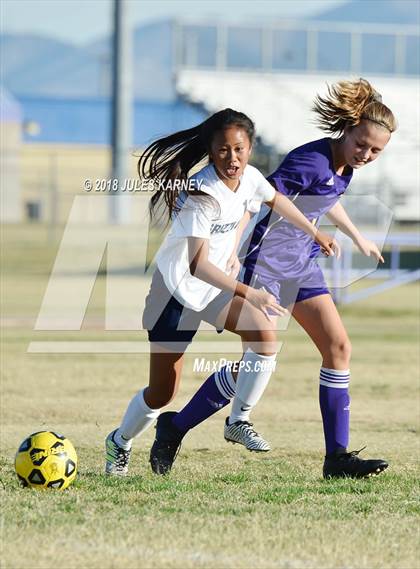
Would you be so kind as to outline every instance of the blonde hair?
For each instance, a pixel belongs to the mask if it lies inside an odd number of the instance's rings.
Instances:
[[[332,134],[342,135],[345,127],[358,125],[363,119],[371,121],[385,128],[391,133],[397,129],[397,122],[391,110],[382,103],[382,97],[367,80],[361,78],[354,81],[341,81],[331,85],[327,85],[328,95],[324,97],[316,96],[312,109],[317,115],[316,124],[323,130]]]

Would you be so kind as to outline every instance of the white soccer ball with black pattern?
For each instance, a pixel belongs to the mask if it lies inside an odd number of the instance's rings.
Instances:
[[[46,431],[41,431],[32,434],[22,442],[15,456],[15,467],[16,473],[22,485],[26,487],[32,487],[38,489],[53,488],[62,490],[66,488],[74,481],[77,471],[77,455],[74,447],[68,438],[54,432]]]

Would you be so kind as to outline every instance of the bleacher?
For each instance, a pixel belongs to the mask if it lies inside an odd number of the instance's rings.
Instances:
[[[311,107],[315,94],[326,92],[326,82],[330,83],[352,76],[348,74],[271,73],[181,68],[177,75],[177,90],[188,101],[201,105],[211,113],[226,107],[232,107],[246,113],[255,121],[258,135],[264,143],[275,148],[278,153],[283,155],[293,148],[313,139],[325,136],[313,123],[314,118]],[[420,221],[420,209],[418,189],[419,155],[419,83],[417,78],[388,76],[367,77],[382,95],[384,103],[388,105],[397,117],[399,127],[380,159],[380,167],[366,167],[357,172],[352,187],[354,192],[376,195],[392,208],[397,219]]]

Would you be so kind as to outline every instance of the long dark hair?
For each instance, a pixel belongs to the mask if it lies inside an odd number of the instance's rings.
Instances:
[[[169,220],[177,208],[177,199],[180,191],[175,190],[165,191],[165,187],[175,179],[186,180],[192,168],[204,159],[208,154],[215,133],[231,126],[236,126],[245,130],[252,145],[255,134],[255,126],[249,117],[243,113],[228,108],[214,114],[195,127],[181,131],[157,140],[148,146],[140,157],[138,163],[138,172],[141,179],[152,181],[156,190],[151,199],[149,208],[151,217],[155,215],[159,206],[164,206]]]

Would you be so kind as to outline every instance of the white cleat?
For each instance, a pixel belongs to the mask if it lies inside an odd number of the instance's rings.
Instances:
[[[116,430],[113,430],[107,437],[105,443],[106,456],[105,473],[110,475],[121,476],[126,476],[128,472],[128,467],[131,451],[131,449],[127,450],[123,449],[115,442],[114,437]]]
[[[229,426],[228,419],[227,417],[226,419],[224,430],[224,436],[225,440],[234,444],[236,443],[241,444],[251,451],[258,452],[267,452],[271,450],[270,446],[253,428],[253,424],[246,421],[237,421]]]

